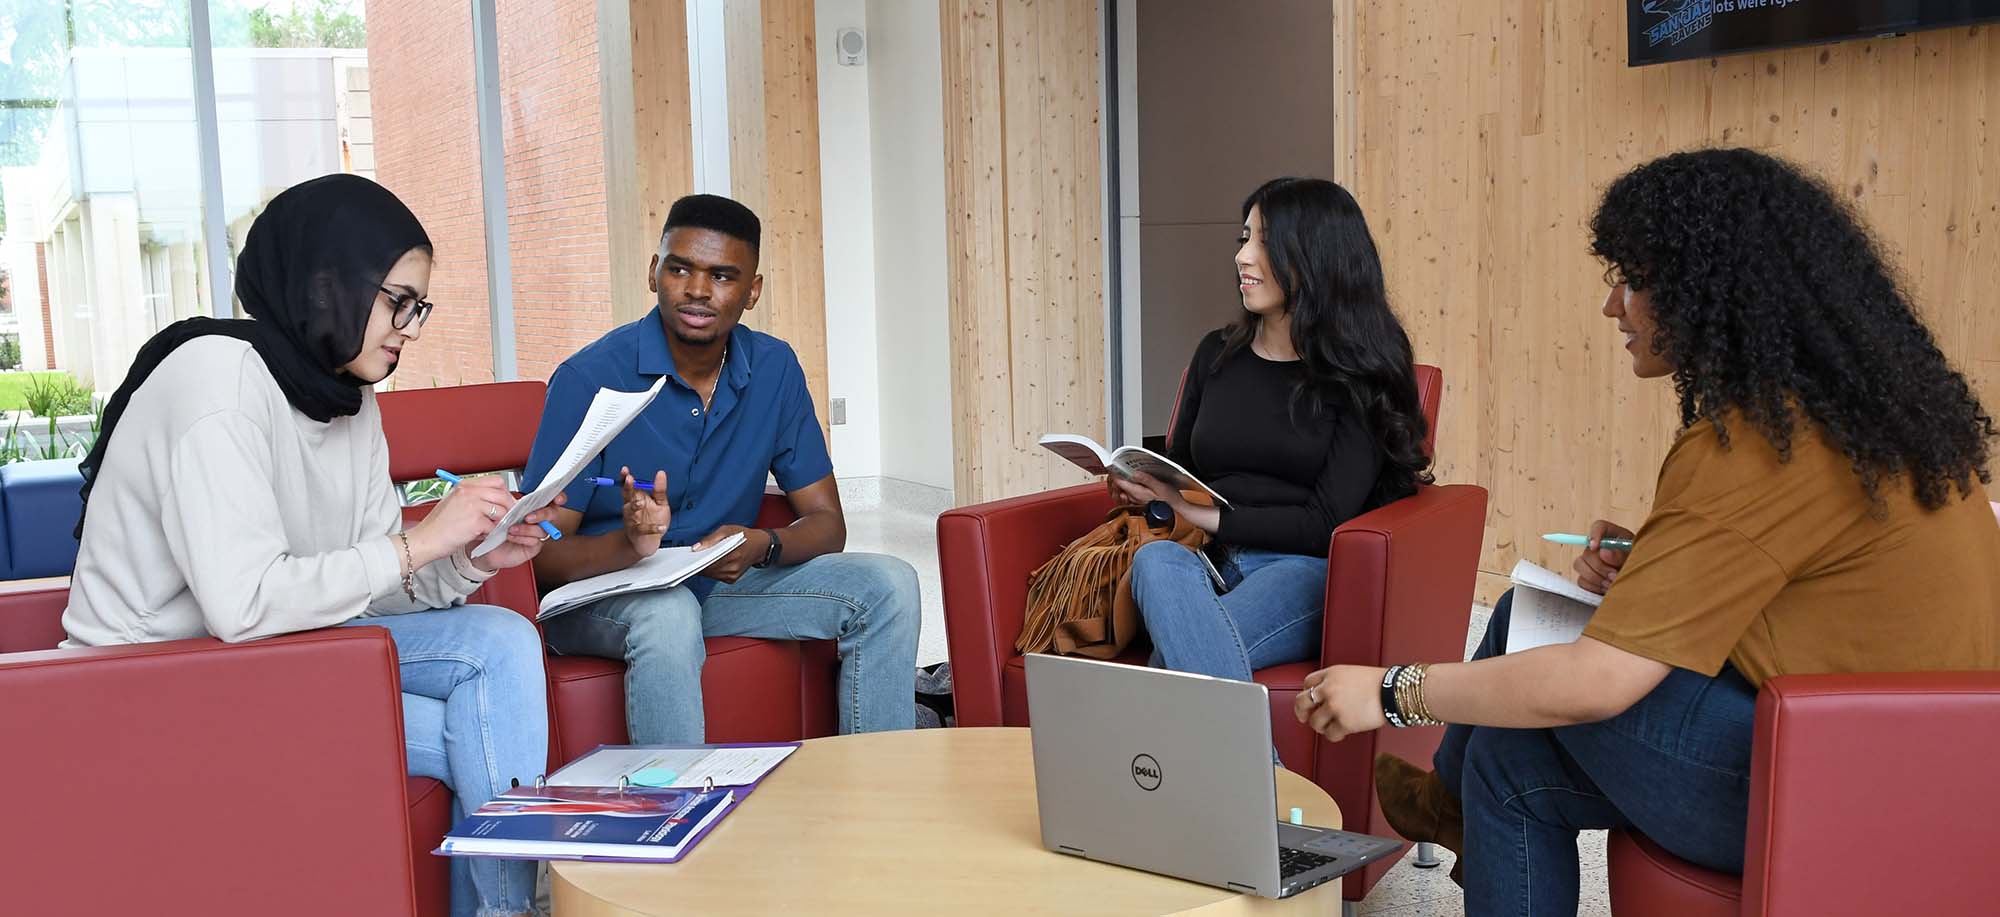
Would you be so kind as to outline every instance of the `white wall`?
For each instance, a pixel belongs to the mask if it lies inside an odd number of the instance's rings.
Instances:
[[[878,371],[876,251],[870,121],[871,110],[869,66],[839,66],[835,37],[838,28],[866,28],[867,4],[862,0],[820,0],[815,4],[824,264],[829,396],[846,402],[846,423],[830,427],[832,456],[838,477],[875,477],[883,474],[883,443]]]
[[[724,0],[687,0],[691,134],[694,151],[693,168],[694,192],[728,196],[731,191],[725,20]]]
[[[881,361],[878,368],[882,475],[949,491],[953,486],[953,465],[948,275],[947,268],[940,15],[935,4],[892,0],[867,0],[867,74],[872,118],[874,251],[876,286],[875,328]]]

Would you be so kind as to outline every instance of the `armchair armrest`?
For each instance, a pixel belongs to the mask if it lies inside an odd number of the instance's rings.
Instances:
[[[1994,819],[1993,767],[2000,758],[2000,672],[1780,676],[1766,682],[1757,703],[1743,892],[1744,914],[1789,917],[1835,913],[1971,913],[1987,911],[2000,896],[2000,875],[1989,862],[2000,847],[2000,823]]]
[[[1392,663],[1457,661],[1463,658],[1488,494],[1476,485],[1422,486],[1418,493],[1355,518],[1335,530],[1330,547],[1321,663],[1383,666]]]
[[[1114,505],[1103,484],[1092,483],[952,510],[939,516],[938,545],[949,653],[952,663],[954,707],[958,723],[965,726],[1002,725],[1001,669],[1015,655],[1014,644],[1021,630],[1029,575],[1067,544],[1100,523]]]
[[[1,785],[9,788],[0,830],[0,861],[11,876],[7,908],[22,913],[149,913],[165,902],[201,902],[214,913],[413,914],[398,673],[393,643],[382,628],[353,628],[307,632],[232,646],[210,639],[0,655]]]

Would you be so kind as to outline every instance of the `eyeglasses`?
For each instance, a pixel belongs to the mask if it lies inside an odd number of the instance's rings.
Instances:
[[[378,287],[388,297],[394,309],[392,324],[395,329],[406,329],[413,321],[421,328],[434,308],[434,304],[417,298],[410,294],[393,290],[386,287]]]

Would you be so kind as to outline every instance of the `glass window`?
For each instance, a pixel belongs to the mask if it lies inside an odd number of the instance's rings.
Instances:
[[[362,0],[211,0],[210,9],[224,215],[232,264],[255,217],[273,196],[300,181],[340,171],[375,178],[366,24]]]
[[[60,416],[89,415],[92,391],[108,391],[122,380],[138,347],[159,327],[180,317],[205,313],[208,299],[203,270],[200,175],[187,0],[9,0],[0,3],[0,209],[0,271],[4,271],[8,308],[0,312],[0,370],[18,353],[14,372],[0,371],[0,410],[16,414],[0,418],[0,460],[30,457],[77,453],[92,437],[90,417],[61,421]]]

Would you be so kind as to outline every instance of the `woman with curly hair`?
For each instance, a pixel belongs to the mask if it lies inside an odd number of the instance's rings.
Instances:
[[[1868,233],[1825,185],[1784,162],[1746,149],[1675,153],[1635,169],[1610,185],[1592,221],[1593,250],[1609,267],[1604,315],[1616,321],[1639,378],[1673,377],[1684,425],[1660,472],[1653,509],[1636,534],[1600,520],[1576,569],[1579,583],[1605,599],[1576,642],[1504,653],[1512,596],[1501,599],[1473,662],[1379,668],[1336,666],[1311,674],[1294,713],[1331,739],[1383,726],[1451,723],[1429,774],[1393,757],[1377,758],[1377,790],[1386,815],[1403,836],[1457,850],[1468,914],[1573,914],[1578,896],[1577,830],[1632,827],[1681,857],[1715,870],[1742,871],[1755,692],[1766,679],[1785,673],[1992,669],[1999,666],[2000,530],[1980,493],[1995,425],[1921,323]],[[1629,556],[1599,543],[1608,537],[1632,538]]]
[[[1222,580],[1220,593],[1196,553],[1171,540],[1141,546],[1132,565],[1132,594],[1155,648],[1154,665],[1248,682],[1255,669],[1316,657],[1322,631],[1327,553],[1334,528],[1362,512],[1408,495],[1430,479],[1410,341],[1390,308],[1376,248],[1360,207],[1340,185],[1321,179],[1279,178],[1261,185],[1243,204],[1243,230],[1234,260],[1242,306],[1235,323],[1202,338],[1186,371],[1167,439],[1168,457],[1194,472],[1230,502],[1227,508],[1191,505],[1173,488],[1144,473],[1134,481],[1108,476],[1112,497],[1130,505],[1163,500],[1182,518],[1213,536],[1208,547]]]

